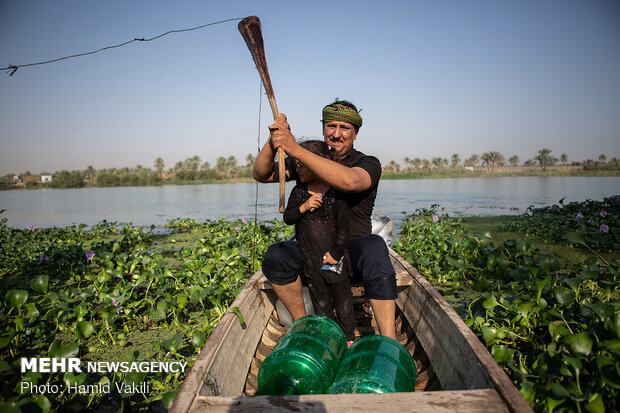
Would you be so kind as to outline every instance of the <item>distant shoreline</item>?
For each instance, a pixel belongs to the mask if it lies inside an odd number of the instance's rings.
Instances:
[[[493,172],[482,169],[471,171],[462,169],[442,168],[438,170],[429,170],[383,171],[381,178],[390,180],[407,179],[480,178],[485,177],[490,178],[511,177],[620,177],[620,170],[612,169],[565,169],[557,168],[544,170],[513,170],[505,167]],[[53,184],[16,184],[0,187],[0,190],[22,190],[53,189],[123,187],[148,186],[181,185],[223,184],[236,183],[251,183],[256,181],[249,177],[177,181],[157,181],[144,184],[126,184],[99,186],[87,181],[80,186],[66,187]]]

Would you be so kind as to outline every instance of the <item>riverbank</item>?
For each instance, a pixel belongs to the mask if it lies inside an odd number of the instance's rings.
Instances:
[[[512,167],[497,167],[493,170],[481,168],[477,168],[473,170],[459,167],[455,168],[439,168],[424,170],[409,170],[397,171],[383,170],[381,178],[388,180],[411,179],[471,178],[535,177],[620,177],[620,170],[599,168],[591,169],[577,169],[570,167],[551,167],[545,171],[538,168]],[[110,184],[98,185],[95,179],[89,179],[81,181],[40,183],[32,180],[15,181],[15,183],[4,183],[0,185],[0,190],[42,189],[93,188],[128,187],[179,185],[228,184],[233,183],[254,183],[255,181],[249,176],[244,176],[186,180],[167,179],[161,180],[156,179],[144,180],[132,179],[115,181],[117,184]]]

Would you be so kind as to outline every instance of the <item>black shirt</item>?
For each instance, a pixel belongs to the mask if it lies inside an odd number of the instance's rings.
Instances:
[[[379,161],[376,157],[366,155],[359,151],[352,149],[344,158],[340,160],[341,164],[348,167],[359,167],[367,171],[371,179],[371,185],[367,190],[355,193],[346,192],[339,192],[346,200],[349,208],[350,220],[349,234],[347,240],[347,244],[363,235],[370,234],[372,230],[371,221],[371,217],[375,202],[379,182],[381,174],[381,165]],[[285,166],[290,172],[290,179],[299,181],[296,171],[294,158],[288,157],[285,160]]]

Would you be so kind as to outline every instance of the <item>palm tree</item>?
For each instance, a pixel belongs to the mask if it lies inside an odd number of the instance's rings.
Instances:
[[[93,180],[95,177],[95,172],[96,172],[92,165],[88,165],[87,168],[86,172],[90,179]]]
[[[220,157],[217,158],[216,163],[215,169],[216,169],[219,175],[223,175],[226,173],[227,167],[227,162],[226,158],[220,156]]]
[[[539,163],[543,171],[545,171],[546,170],[548,165],[551,164],[551,158],[550,154],[552,149],[544,148],[540,150],[539,150],[537,155],[535,158]]]
[[[604,154],[600,154],[598,158],[599,163],[604,164],[606,163],[606,155]]]
[[[479,161],[479,158],[477,154],[472,154],[470,158],[472,163],[472,166],[476,166]]]
[[[231,155],[227,159],[228,175],[231,177],[235,175],[236,175],[237,160],[236,157]]]
[[[480,158],[482,161],[483,162],[482,165],[487,167],[487,171],[489,170],[491,163],[491,156],[490,152],[484,152],[480,157]]]
[[[412,169],[411,168],[412,161],[409,157],[405,157],[403,161],[406,170]]]
[[[508,160],[511,166],[515,167],[518,166],[519,162],[519,157],[516,155],[512,155]]]
[[[457,155],[456,153],[452,155],[451,160],[451,166],[453,167],[457,167],[459,164],[461,160],[458,154]]]
[[[567,155],[565,153],[560,156],[560,157],[562,165],[565,165],[567,161]]]
[[[413,159],[412,164],[415,169],[419,169],[422,163],[422,161],[421,159],[416,157],[416,158]]]

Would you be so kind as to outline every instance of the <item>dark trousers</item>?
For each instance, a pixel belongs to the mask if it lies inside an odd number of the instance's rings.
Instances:
[[[388,249],[385,242],[380,236],[373,234],[367,234],[349,243],[348,250],[354,274],[363,280],[366,298],[387,300],[396,299],[397,293],[395,273],[390,261]],[[296,241],[283,241],[270,246],[265,255],[262,268],[264,274],[273,284],[284,285],[293,282],[301,275],[303,281],[303,265]]]

